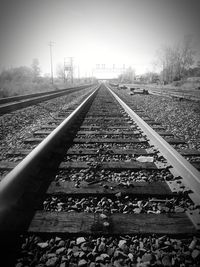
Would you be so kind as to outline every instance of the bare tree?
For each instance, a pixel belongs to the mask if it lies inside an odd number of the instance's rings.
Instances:
[[[39,64],[39,60],[36,58],[34,58],[31,65],[33,71],[34,81],[37,81],[40,75],[41,70],[40,69]]]
[[[145,73],[140,76],[140,80],[145,83],[160,83],[159,75],[157,73],[153,72],[147,72]]]
[[[193,58],[194,56],[194,51],[192,47],[192,35],[188,35],[184,37],[183,42],[173,47],[171,46],[165,46],[161,48],[158,52],[158,63],[161,67],[162,68],[161,75],[163,81],[168,83],[173,81],[175,80],[179,80],[184,77],[185,77],[186,73],[187,70],[191,67],[194,62]]]
[[[135,77],[135,70],[131,67],[129,67],[123,74],[119,75],[118,79],[122,82],[128,83],[132,83],[134,81]]]
[[[56,70],[56,72],[58,79],[64,80],[65,77],[63,76],[65,75],[63,65],[62,64],[58,64]]]

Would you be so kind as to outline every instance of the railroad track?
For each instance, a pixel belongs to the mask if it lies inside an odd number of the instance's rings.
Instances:
[[[148,87],[148,90],[150,94],[151,94],[168,97],[181,100],[186,100],[198,102],[200,101],[200,95],[198,91],[192,90],[174,90],[170,89],[154,88]]]
[[[64,112],[48,124],[42,126],[40,131],[33,132],[33,137],[24,141],[26,146],[23,150],[13,151],[9,154],[12,159],[19,156],[27,156],[20,163],[9,161],[1,163],[1,171],[10,171],[2,180],[0,184],[0,214],[1,248],[8,262],[13,263],[12,258],[17,266],[134,266],[147,266],[160,261],[161,266],[172,266],[172,257],[175,263],[180,261],[172,252],[182,251],[182,262],[185,256],[192,264],[199,263],[200,252],[198,242],[198,238],[200,227],[199,207],[200,201],[200,177],[198,164],[191,164],[183,157],[192,158],[192,162],[200,156],[198,151],[188,150],[184,141],[176,139],[159,124],[149,118],[140,110],[133,111],[111,90],[104,85],[100,85],[76,110]],[[34,150],[29,152],[37,143],[38,145]]]
[[[183,89],[185,90],[177,89],[169,89],[160,87],[160,88],[153,87],[145,85],[134,84],[132,85],[126,85],[124,89],[130,88],[129,89],[135,88],[135,93],[140,93],[141,95],[143,90],[147,90],[149,94],[150,94],[167,97],[169,98],[181,100],[185,100],[199,102],[200,100],[200,94],[198,90],[189,90]],[[116,86],[112,84],[109,85],[113,88],[116,88]],[[133,90],[130,90],[130,95],[132,91]],[[134,94],[134,90],[133,93],[131,94]]]
[[[58,91],[51,91],[39,93],[30,94],[17,96],[13,97],[3,98],[0,99],[0,115],[6,114],[6,113],[15,111],[16,110],[39,103],[45,101],[62,96],[66,95],[70,93],[84,89],[92,85],[88,85],[83,85],[71,88],[56,90]]]

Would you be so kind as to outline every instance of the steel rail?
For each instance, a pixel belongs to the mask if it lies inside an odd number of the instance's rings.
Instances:
[[[66,138],[66,132],[71,126],[74,121],[81,113],[91,102],[95,96],[99,86],[97,86],[94,90],[74,111],[54,130],[34,149],[0,182],[0,226],[5,223],[5,218],[9,218],[9,214],[11,214],[12,210],[16,207],[18,202],[25,192],[30,182],[33,177],[37,177],[38,170],[38,166],[40,166],[41,162],[49,156],[55,148],[61,141],[63,137]]]
[[[177,174],[178,175],[182,177],[185,184],[192,190],[194,194],[191,198],[195,199],[195,203],[199,205],[200,203],[200,172],[195,168],[182,156],[171,146],[157,133],[144,121],[123,101],[107,86],[106,86],[115,98],[129,115],[138,125],[144,132],[146,134],[150,141],[150,143],[156,147],[166,159],[170,165],[174,168]]]

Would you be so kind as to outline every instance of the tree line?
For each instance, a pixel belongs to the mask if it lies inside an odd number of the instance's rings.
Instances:
[[[36,57],[35,60],[34,58],[30,67],[26,66],[22,66],[14,68],[11,68],[3,70],[0,74],[0,97],[6,97],[18,95],[22,94],[26,94],[44,91],[48,90],[52,90],[54,89],[50,83],[50,78],[48,77],[42,77],[41,74],[41,70],[39,65],[39,61]]]
[[[192,35],[186,35],[180,42],[175,45],[166,45],[161,47],[156,53],[153,65],[160,71],[154,72],[150,71],[143,74],[138,77],[139,82],[152,83],[159,83],[168,84],[174,82],[183,80],[189,77],[200,77],[200,61],[195,62],[195,58],[196,52],[193,46],[193,39]],[[128,83],[133,82],[133,80],[137,80],[137,76],[133,69],[129,68],[125,73],[121,74],[118,78],[119,81],[127,82]]]
[[[186,35],[188,36],[185,36],[182,42],[176,45],[172,46],[165,46],[161,48],[158,52],[158,58],[157,60],[160,65],[162,70],[161,71],[160,75],[161,79],[164,83],[170,83],[174,81],[179,81],[184,78],[188,76],[190,70],[194,63],[194,60],[195,52],[193,48],[193,40],[191,35]],[[195,75],[194,70],[193,73],[190,73]]]

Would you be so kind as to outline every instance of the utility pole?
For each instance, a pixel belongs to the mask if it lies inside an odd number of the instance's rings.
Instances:
[[[53,65],[52,54],[52,50],[53,42],[51,41],[49,42],[50,52],[50,56],[51,70],[51,79],[52,85],[54,81],[53,78]]]

